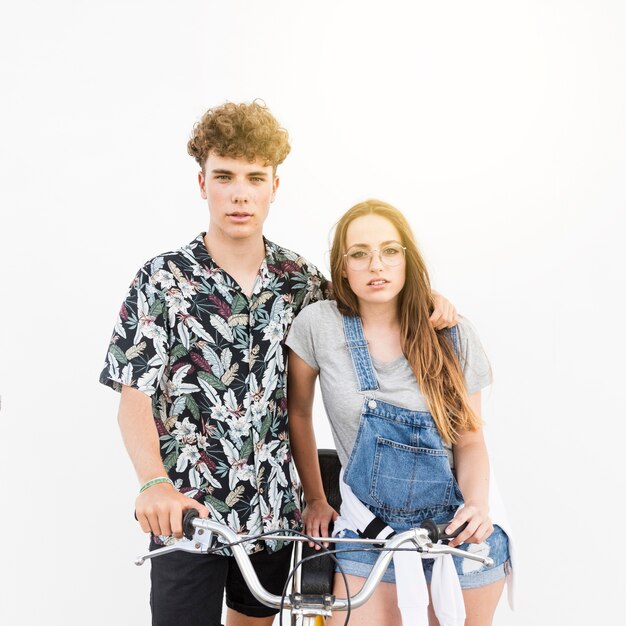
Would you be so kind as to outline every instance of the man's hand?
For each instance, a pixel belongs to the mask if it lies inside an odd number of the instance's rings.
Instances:
[[[454,326],[458,323],[459,319],[456,309],[448,300],[435,291],[432,291],[434,309],[432,314],[429,319],[430,323],[436,330],[440,330]]]
[[[167,483],[159,483],[148,488],[137,497],[135,506],[136,516],[143,531],[147,533],[151,532],[155,535],[173,535],[177,538],[182,538],[182,519],[185,511],[192,508],[198,510],[200,518],[207,518],[209,513],[207,507],[192,499],[187,497],[180,493],[171,485]]]

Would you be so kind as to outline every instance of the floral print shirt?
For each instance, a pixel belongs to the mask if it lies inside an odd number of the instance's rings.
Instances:
[[[300,515],[294,487],[295,475],[289,447],[286,396],[285,340],[294,317],[305,305],[328,296],[328,283],[319,271],[300,256],[266,240],[266,257],[261,265],[250,299],[246,297],[234,279],[214,263],[205,246],[202,233],[189,244],[148,261],[135,277],[117,318],[100,382],[121,392],[122,385],[132,386],[151,397],[164,466],[178,491],[207,505],[213,518],[246,535],[300,526]],[[262,542],[247,544],[250,551],[281,548],[280,543]]]

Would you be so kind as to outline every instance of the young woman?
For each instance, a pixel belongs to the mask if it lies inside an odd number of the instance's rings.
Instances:
[[[338,516],[326,502],[320,478],[312,422],[312,411],[315,382],[319,375],[324,403],[343,470],[343,484],[371,514],[398,532],[418,525],[427,517],[448,525],[450,533],[467,521],[467,528],[450,544],[491,556],[495,566],[487,568],[472,561],[454,558],[469,626],[490,626],[510,566],[507,534],[491,521],[489,511],[489,463],[481,429],[480,390],[491,383],[490,367],[473,327],[464,319],[448,331],[435,331],[428,320],[433,308],[428,274],[406,219],[397,209],[381,201],[369,200],[351,208],[338,222],[331,251],[331,272],[336,301],[318,302],[305,308],[294,321],[286,343],[289,347],[288,400],[291,446],[302,482],[307,506],[303,513],[305,531],[312,536],[328,536],[328,526]],[[396,592],[394,567],[390,566],[371,600],[353,613],[354,625],[396,626],[403,623]],[[352,551],[338,554],[352,594],[360,588],[378,554]],[[342,504],[340,537],[357,537],[357,529]],[[346,597],[343,577],[335,575],[335,596]],[[433,560],[422,560],[426,583],[430,584]],[[429,625],[439,624],[432,608],[428,608]],[[331,623],[341,624],[345,616],[338,614]]]

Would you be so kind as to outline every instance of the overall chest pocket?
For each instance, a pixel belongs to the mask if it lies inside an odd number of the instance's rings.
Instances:
[[[391,512],[409,514],[422,509],[449,505],[454,488],[454,480],[449,464],[446,450],[421,447],[416,447],[377,436],[375,444],[370,495],[377,505]]]

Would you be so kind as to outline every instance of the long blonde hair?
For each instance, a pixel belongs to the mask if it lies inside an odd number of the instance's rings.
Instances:
[[[442,438],[448,444],[455,443],[462,431],[479,429],[481,420],[470,407],[464,377],[456,354],[447,333],[435,331],[428,320],[434,308],[429,276],[423,259],[419,251],[409,224],[401,212],[394,207],[382,201],[370,199],[356,205],[347,211],[336,224],[330,255],[333,290],[339,311],[345,315],[359,315],[358,299],[352,290],[345,275],[345,246],[347,230],[351,222],[360,217],[373,214],[385,218],[397,229],[406,248],[406,279],[398,300],[402,350],[415,375],[419,387],[424,396]]]

